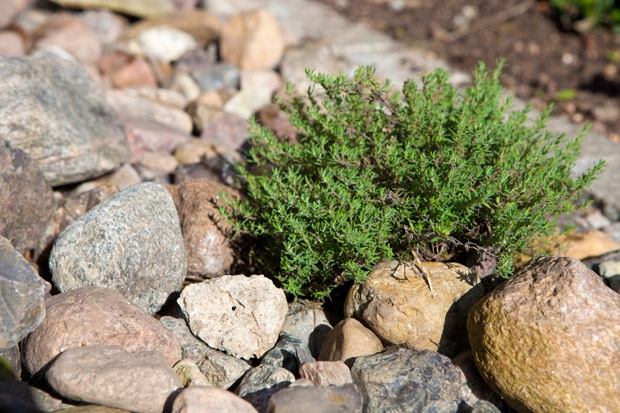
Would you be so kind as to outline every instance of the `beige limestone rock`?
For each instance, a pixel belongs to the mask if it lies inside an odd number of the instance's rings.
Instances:
[[[370,330],[364,326],[357,320],[353,318],[346,318],[337,324],[327,335],[323,343],[318,360],[323,361],[342,361],[352,365],[356,357],[374,354],[383,350],[383,346],[379,338]]]
[[[431,282],[433,294],[427,282],[415,269],[411,263],[395,261],[379,262],[363,284],[353,286],[349,292],[345,305],[345,316],[349,317],[353,316],[364,322],[382,340],[418,351],[426,349],[440,352],[447,355],[453,355],[467,345],[465,323],[468,309],[484,295],[483,287],[467,267],[456,263],[423,263],[425,269]]]
[[[601,278],[576,259],[563,257],[542,257],[535,259],[510,279],[473,306],[469,313],[467,328],[475,362],[484,380],[514,408],[521,411],[602,411],[613,412],[620,411],[620,399],[618,395],[620,382],[620,296],[605,286]]]
[[[236,66],[241,69],[255,70],[260,69],[273,69],[279,64],[284,52],[284,41],[277,21],[270,12],[264,9],[259,9],[234,15],[225,25],[221,34],[221,54],[223,60]]]
[[[225,275],[186,286],[177,300],[187,319],[192,333],[211,347],[224,351],[231,355],[245,359],[259,358],[276,344],[280,332],[287,312],[287,304],[284,291],[276,287],[271,280],[261,275],[253,275],[249,277],[242,275]]]

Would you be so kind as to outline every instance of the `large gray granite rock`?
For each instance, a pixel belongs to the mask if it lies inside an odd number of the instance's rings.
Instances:
[[[77,182],[102,175],[118,167],[129,159],[129,150],[122,123],[108,104],[90,76],[70,55],[60,49],[38,50],[26,57],[0,56],[0,136],[10,141],[12,145],[26,151],[38,165],[50,185],[55,186]]]
[[[168,191],[160,185],[152,183],[143,183],[127,188],[93,208],[64,230],[58,237],[52,249],[49,262],[54,284],[63,292],[86,286],[97,286],[115,289],[150,314],[157,312],[173,292],[180,290],[186,273],[187,260],[178,217],[172,198]]]
[[[0,349],[12,347],[21,341],[25,336],[36,328],[43,320],[45,316],[44,296],[45,292],[45,284],[43,280],[21,255],[17,252],[6,238],[0,237]]]

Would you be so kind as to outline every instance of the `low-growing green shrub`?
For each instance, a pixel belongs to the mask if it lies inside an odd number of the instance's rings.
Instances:
[[[583,19],[587,19],[591,20],[592,25],[602,24],[612,28],[615,33],[620,32],[620,2],[617,0],[551,0],[551,5],[557,12],[558,17],[563,25],[569,27],[573,26],[573,22]]]
[[[289,98],[277,100],[299,133],[296,141],[279,140],[271,132],[255,123],[251,129],[247,165],[238,164],[242,190],[246,197],[243,201],[230,200],[228,214],[239,232],[251,237],[253,244],[252,260],[263,272],[280,280],[287,291],[296,296],[309,295],[321,300],[337,285],[347,280],[361,282],[378,260],[411,257],[413,251],[424,259],[463,261],[466,256],[491,257],[497,262],[496,272],[505,277],[510,274],[515,253],[522,251],[531,236],[549,233],[554,227],[554,220],[560,213],[573,210],[579,192],[591,182],[602,167],[601,162],[574,180],[570,172],[579,154],[582,134],[573,140],[544,131],[550,111],[546,111],[533,121],[527,119],[528,109],[511,112],[498,79],[502,63],[490,75],[482,63],[475,72],[473,85],[461,93],[448,83],[449,74],[442,69],[424,77],[421,91],[413,81],[405,82],[401,95],[389,93],[389,84],[377,82],[372,68],[358,68],[353,79],[307,72],[309,79],[320,86],[320,98],[311,88],[306,96],[297,95],[289,84]]]

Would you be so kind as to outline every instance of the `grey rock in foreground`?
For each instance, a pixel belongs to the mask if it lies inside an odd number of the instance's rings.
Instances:
[[[162,186],[152,183],[142,183],[128,188],[99,204],[65,229],[58,237],[52,249],[49,262],[54,284],[63,292],[86,286],[96,286],[115,289],[150,314],[156,313],[166,301],[171,293],[180,290],[186,273],[187,260],[177,213],[170,194]]]
[[[118,346],[86,346],[67,349],[53,362],[46,374],[47,381],[54,390],[67,399],[123,409],[135,412],[152,413],[161,413],[170,395],[182,385],[180,379],[161,354],[155,351],[145,351],[130,353]]]
[[[301,340],[293,336],[283,333],[280,337],[276,345],[264,355],[261,361],[261,365],[266,365],[285,368],[294,374],[296,378],[300,376],[299,369],[302,364],[316,361],[312,356],[307,346],[301,342]]]
[[[291,386],[279,391],[270,398],[268,408],[268,413],[286,413],[293,412],[316,413],[362,413],[362,398],[360,393],[354,384],[344,384],[346,385],[325,387]]]
[[[35,249],[38,245],[38,241],[51,221],[55,205],[54,195],[52,189],[39,169],[26,152],[14,147],[7,141],[0,138],[0,212],[0,236],[7,238],[20,253]]]
[[[63,351],[72,347],[94,345],[118,345],[129,351],[155,350],[160,352],[171,366],[181,359],[181,350],[173,335],[157,320],[147,314],[116,291],[109,289],[94,287],[86,287],[53,296],[46,300],[46,317],[41,325],[31,333],[23,348],[23,362],[28,373],[33,374],[37,372]]]
[[[236,390],[236,394],[252,404],[259,412],[263,413],[267,411],[269,399],[277,392],[295,382],[295,377],[291,372],[281,367],[265,366],[261,365],[249,371],[242,380]]]
[[[353,382],[357,385],[364,398],[364,412],[377,412],[384,411],[409,413],[426,411],[449,412],[456,412],[462,400],[461,391],[464,380],[461,372],[451,363],[450,359],[438,353],[428,350],[417,352],[407,349],[393,347],[382,353],[368,356],[357,357],[352,369]]]
[[[0,349],[12,347],[21,341],[25,336],[36,328],[43,320],[45,316],[45,307],[44,303],[45,283],[36,272],[6,238],[0,237]]]
[[[284,292],[276,287],[271,280],[261,275],[253,275],[249,277],[241,275],[226,275],[214,279],[206,280],[200,283],[188,285],[182,292],[178,302],[187,318],[191,331],[211,347],[224,351],[232,355],[246,359],[261,357],[264,353],[275,345],[282,327],[287,310],[287,304]]]
[[[190,359],[197,365],[201,372],[207,379],[210,385],[225,389],[229,388],[241,378],[245,372],[251,368],[247,362],[209,347],[192,334],[184,319],[180,319],[168,316],[163,316],[159,320],[166,328],[172,332],[180,345],[182,350],[182,355],[184,359]]]
[[[0,135],[14,146],[26,151],[38,165],[50,185],[54,186],[78,182],[99,176],[117,168],[129,159],[129,150],[123,126],[86,71],[69,55],[58,48],[53,51],[41,50],[25,57],[0,56]]]

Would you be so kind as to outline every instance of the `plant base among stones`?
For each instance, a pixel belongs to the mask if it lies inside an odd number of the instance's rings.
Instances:
[[[449,74],[441,68],[424,78],[421,90],[413,81],[405,82],[401,94],[390,94],[389,83],[379,84],[371,67],[360,67],[352,78],[306,72],[311,81],[321,88],[320,98],[311,87],[306,97],[297,96],[289,86],[289,99],[278,102],[299,132],[295,141],[278,140],[272,133],[254,123],[251,133],[248,166],[238,165],[246,199],[231,202],[237,230],[255,238],[252,260],[267,273],[281,281],[285,289],[296,297],[308,294],[322,300],[334,287],[350,279],[360,283],[378,261],[420,255],[425,261],[460,261],[476,267],[480,277],[495,273],[506,277],[511,273],[514,254],[525,249],[530,236],[549,233],[558,214],[574,210],[580,193],[604,167],[601,161],[575,179],[570,176],[579,152],[583,133],[574,139],[544,131],[549,109],[533,121],[528,118],[529,108],[513,112],[499,82],[502,61],[490,75],[482,62],[474,74],[474,83],[461,94],[448,81]]]

